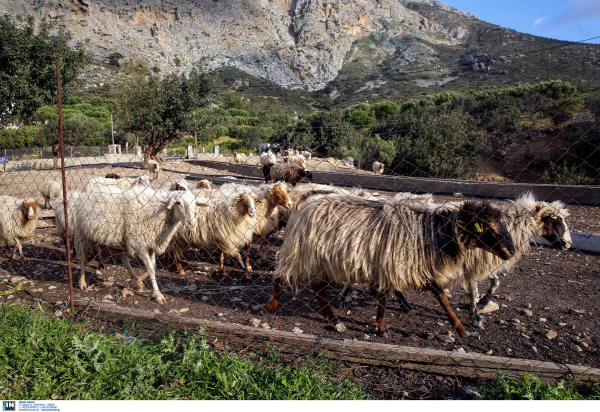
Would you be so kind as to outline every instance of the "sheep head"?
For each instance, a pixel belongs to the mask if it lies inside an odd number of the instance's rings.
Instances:
[[[284,182],[277,182],[269,191],[269,196],[271,200],[271,203],[277,206],[281,206],[287,209],[291,208],[292,204],[290,199],[289,194],[291,190]]]
[[[535,214],[538,221],[542,226],[541,231],[537,232],[544,238],[550,242],[552,246],[564,250],[568,249],[572,246],[572,241],[569,230],[565,220],[569,215],[568,210],[564,208],[564,204],[561,202],[553,202],[550,204],[543,202],[539,202],[535,209]]]
[[[34,220],[38,218],[39,214],[38,206],[42,205],[41,204],[37,202],[33,201],[28,201],[30,202],[23,202],[21,206],[22,214],[23,214],[23,218],[26,222]]]
[[[151,188],[151,183],[152,181],[149,176],[145,175],[143,175],[136,178],[134,185],[136,185],[149,188],[150,186]]]
[[[458,214],[457,223],[459,227],[459,239],[468,247],[477,247],[487,251],[495,255],[504,260],[507,260],[513,257],[515,253],[515,248],[510,234],[502,222],[503,215],[501,211],[486,202],[473,202],[469,201],[463,203],[457,212]]]
[[[250,194],[240,194],[235,203],[240,203],[244,215],[247,215],[252,218],[256,216],[256,200],[254,196]]]
[[[196,208],[198,206],[202,206],[207,204],[208,200],[204,198],[197,198],[191,191],[187,190],[182,192],[180,191],[172,192],[167,199],[168,204],[167,208],[173,211],[174,215],[173,215],[175,222],[182,222],[185,228],[190,231],[195,229],[197,225]]]
[[[310,180],[311,181],[313,181],[313,176],[311,171],[307,169],[302,169],[304,170],[300,170],[298,174],[300,177],[304,177]]]
[[[197,188],[200,189],[212,189],[211,185],[209,181],[205,179],[203,179],[197,183]]]

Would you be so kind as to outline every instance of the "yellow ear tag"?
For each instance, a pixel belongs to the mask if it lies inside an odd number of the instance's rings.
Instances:
[[[482,233],[483,231],[483,229],[479,223],[475,223],[475,229],[477,233]]]
[[[550,218],[553,219],[557,219],[557,216],[554,215],[550,215]]]
[[[241,200],[242,199],[238,197],[236,200],[236,202],[240,202]]]
[[[273,190],[271,188],[270,193],[271,194],[273,194]]]

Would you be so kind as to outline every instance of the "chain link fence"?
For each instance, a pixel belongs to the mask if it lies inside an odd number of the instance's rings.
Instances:
[[[600,292],[600,190],[596,163],[598,119],[590,117],[546,130],[543,136],[530,137],[521,129],[477,149],[481,137],[474,126],[458,134],[451,120],[440,116],[428,125],[429,135],[415,135],[400,122],[393,130],[358,143],[353,153],[327,139],[329,130],[309,143],[283,144],[270,156],[225,155],[209,146],[190,156],[188,147],[168,148],[159,170],[147,170],[135,154],[110,154],[103,148],[65,148],[67,199],[63,202],[61,177],[49,149],[6,150],[7,168],[0,176],[1,235],[7,249],[0,261],[0,302],[43,303],[58,316],[67,316],[70,301],[65,242],[72,242],[74,306],[91,318],[123,319],[203,332],[216,347],[265,347],[267,342],[293,358],[321,354],[340,360],[358,378],[372,381],[381,397],[432,397],[443,379],[494,379],[498,370],[517,378],[529,371],[548,381],[566,379],[585,386],[600,380],[600,327],[597,303]],[[383,160],[391,135],[400,136],[397,156],[390,165]],[[550,150],[578,159],[571,168],[558,165]],[[69,222],[70,237],[65,239],[64,220]],[[469,150],[480,153],[477,159],[469,158]],[[82,158],[103,159],[83,163]]]

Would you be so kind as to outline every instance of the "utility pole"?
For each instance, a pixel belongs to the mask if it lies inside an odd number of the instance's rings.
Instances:
[[[195,114],[195,110],[193,113],[194,114],[195,126],[194,132],[195,146],[195,157],[198,158],[198,149],[197,132],[197,123]]]
[[[114,142],[114,137],[113,120],[113,116],[111,113],[111,131],[112,145],[116,144]]]

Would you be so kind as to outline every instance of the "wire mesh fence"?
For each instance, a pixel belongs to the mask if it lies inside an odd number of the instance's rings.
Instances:
[[[262,347],[268,340],[286,354],[298,357],[321,353],[347,362],[359,377],[365,365],[432,374],[402,381],[414,397],[428,397],[436,384],[435,376],[494,379],[497,368],[514,377],[530,371],[548,380],[577,378],[578,383],[586,384],[600,380],[600,330],[596,303],[599,297],[600,191],[596,166],[598,119],[591,117],[553,129],[541,138],[524,139],[521,131],[503,135],[504,146],[486,148],[475,162],[466,155],[482,138],[474,126],[457,134],[456,123],[465,128],[465,122],[440,116],[428,126],[428,135],[414,135],[400,123],[386,134],[357,142],[352,153],[326,137],[308,142],[283,142],[260,156],[217,152],[211,145],[190,154],[188,147],[168,148],[156,169],[147,169],[140,154],[109,154],[102,148],[65,148],[67,199],[63,202],[60,172],[52,162],[52,151],[36,149],[10,152],[7,172],[0,175],[0,232],[7,248],[0,263],[2,302],[51,302],[58,316],[65,316],[69,300],[65,242],[73,244],[74,303],[91,317],[112,316],[157,322],[196,331],[201,327],[217,346],[220,341]],[[580,160],[570,169],[551,165],[546,152],[551,149]],[[399,136],[398,153],[390,165],[383,160],[390,136]],[[12,165],[49,158],[47,166],[23,168]],[[482,172],[483,164],[496,164],[500,173]],[[102,157],[102,161],[83,163],[71,158]],[[566,185],[549,184],[551,173],[561,178]],[[65,220],[70,224],[70,239],[64,239]]]

